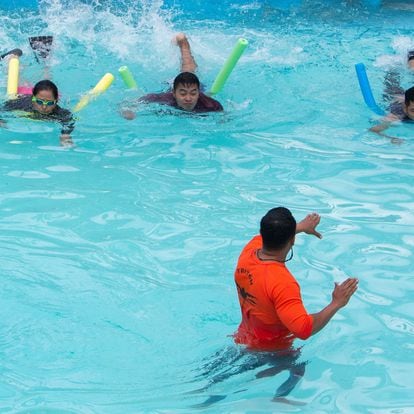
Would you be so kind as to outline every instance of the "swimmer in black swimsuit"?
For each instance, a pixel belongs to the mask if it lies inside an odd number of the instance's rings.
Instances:
[[[35,85],[33,89],[32,95],[26,95],[20,96],[16,99],[6,101],[1,108],[2,111],[25,111],[30,119],[38,120],[53,121],[59,122],[62,126],[60,138],[61,145],[68,146],[73,144],[71,137],[75,122],[72,114],[69,110],[62,108],[58,105],[58,90],[55,84],[49,80],[42,80]]]
[[[42,80],[35,85],[31,95],[21,95],[14,99],[6,101],[0,108],[1,111],[25,111],[30,119],[59,122],[62,126],[60,141],[61,145],[66,146],[72,146],[73,142],[70,135],[73,131],[75,122],[72,113],[68,110],[60,107],[58,104],[59,95],[57,86],[51,80]],[[11,57],[18,57],[22,54],[19,48],[12,51],[6,52],[2,58],[8,55]],[[6,122],[0,119],[0,127],[6,127]],[[16,53],[17,50],[21,53]]]
[[[390,138],[392,143],[401,143],[402,139],[390,136],[382,132],[390,127],[392,123],[399,121],[402,122],[414,122],[414,86],[404,91],[400,86],[399,75],[394,70],[387,73],[384,81],[385,87],[383,97],[385,101],[389,102],[389,114],[382,118],[381,123],[370,128],[370,131],[374,132],[383,137]],[[407,65],[409,69],[414,71],[414,50],[410,50],[407,55]]]

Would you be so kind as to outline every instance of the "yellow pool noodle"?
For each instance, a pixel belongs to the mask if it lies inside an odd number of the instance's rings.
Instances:
[[[7,94],[9,99],[16,99],[17,95],[18,88],[19,74],[19,59],[15,57],[14,57],[9,60],[8,71]]]
[[[73,112],[78,112],[88,105],[91,101],[101,94],[107,90],[114,80],[114,76],[110,73],[106,73],[100,80],[93,89],[86,93],[79,101],[74,107]]]

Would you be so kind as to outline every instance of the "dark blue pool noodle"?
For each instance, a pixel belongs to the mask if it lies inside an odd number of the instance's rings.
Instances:
[[[385,113],[376,103],[374,98],[372,92],[366,72],[365,66],[362,62],[355,65],[355,66],[360,88],[365,102],[370,109],[374,112],[379,115],[384,115]]]

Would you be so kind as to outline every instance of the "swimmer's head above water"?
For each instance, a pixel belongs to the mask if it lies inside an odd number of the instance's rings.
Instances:
[[[173,88],[173,95],[177,103],[178,107],[186,111],[193,111],[198,101],[200,94],[200,82],[198,78],[194,73],[188,72],[182,72],[174,79]]]
[[[46,115],[51,113],[56,107],[58,100],[58,88],[54,83],[49,80],[42,80],[37,83],[34,87],[32,93],[32,103],[33,109],[41,113]]]
[[[409,69],[414,70],[414,50],[409,50],[407,54],[407,64],[409,68]]]
[[[414,87],[411,87],[405,91],[404,98],[403,110],[406,115],[409,119],[414,121]]]

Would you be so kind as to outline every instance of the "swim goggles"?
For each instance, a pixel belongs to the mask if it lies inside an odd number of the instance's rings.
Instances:
[[[41,106],[52,106],[56,104],[58,102],[55,100],[44,100],[37,98],[34,95],[32,98],[32,102],[33,102]]]
[[[414,50],[410,50],[407,54],[407,61],[409,61],[413,59],[414,59]]]

